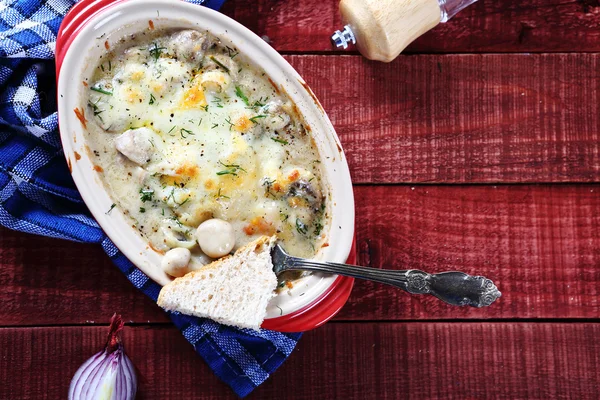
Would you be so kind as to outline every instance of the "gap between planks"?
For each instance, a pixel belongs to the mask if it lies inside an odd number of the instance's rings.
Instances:
[[[596,324],[600,323],[600,318],[566,318],[513,318],[501,319],[497,318],[485,319],[481,318],[463,319],[418,319],[396,320],[389,319],[355,320],[333,319],[326,323],[327,325],[336,324],[407,324],[460,324],[471,323],[475,324],[479,323],[494,324],[514,323],[533,324]],[[26,325],[28,324],[13,325],[1,325],[0,330],[7,329],[34,329],[59,328],[109,327],[109,321],[104,321],[85,323],[46,324]],[[172,322],[130,322],[125,322],[125,326],[132,328],[165,329],[175,328]],[[322,328],[319,327],[303,333],[309,333]]]
[[[593,1],[533,0],[515,2],[511,0],[498,0],[492,2],[480,1],[461,11],[447,23],[441,24],[419,38],[407,48],[406,52],[460,53],[501,52],[527,52],[600,51],[600,32],[598,28],[600,17],[598,4]],[[330,42],[331,33],[343,26],[338,8],[339,0],[258,0],[251,2],[244,0],[228,0],[222,11],[264,38],[279,51],[311,52],[315,51],[337,53]]]
[[[248,399],[277,398],[312,399],[365,399],[367,395],[379,399],[418,398],[452,399],[495,398],[556,398],[599,399],[600,343],[596,339],[600,333],[599,324],[475,323],[381,324],[329,324],[304,336],[283,366],[251,395]],[[0,330],[0,345],[3,350],[2,359],[14,361],[0,369],[0,399],[51,399],[64,398],[71,378],[82,362],[100,349],[106,340],[106,327],[73,327],[68,328],[12,329]],[[125,327],[123,340],[127,354],[138,369],[140,398],[148,399],[185,398],[222,399],[235,398],[230,389],[218,380],[177,329],[146,329],[142,327]]]
[[[600,154],[597,144],[600,140],[600,79],[597,72],[600,67],[600,54],[591,54],[550,54],[532,55],[508,54],[412,56],[400,57],[391,64],[374,63],[357,56],[285,56],[314,90],[334,125],[346,154],[354,184],[423,183],[481,183],[600,182]]]
[[[600,192],[592,185],[523,185],[490,186],[355,186],[357,251],[361,265],[397,269],[421,269],[431,272],[458,270],[471,274],[482,275],[494,280],[503,294],[502,298],[489,308],[481,309],[451,307],[430,296],[411,296],[397,289],[369,282],[356,281],[352,295],[335,320],[505,319],[572,318],[600,318],[599,284],[600,242]],[[37,325],[107,320],[116,310],[126,319],[141,322],[169,322],[168,318],[155,303],[134,288],[98,247],[32,236],[0,229],[0,284],[4,289],[0,296],[0,325]]]

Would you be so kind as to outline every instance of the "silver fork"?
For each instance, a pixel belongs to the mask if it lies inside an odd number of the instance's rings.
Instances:
[[[473,276],[457,271],[446,272],[431,274],[418,270],[393,270],[379,269],[305,259],[292,256],[286,253],[280,245],[276,244],[271,252],[275,275],[290,270],[301,270],[336,274],[388,284],[404,290],[412,294],[429,294],[451,305],[480,307],[489,306],[502,295],[492,281],[482,276]]]

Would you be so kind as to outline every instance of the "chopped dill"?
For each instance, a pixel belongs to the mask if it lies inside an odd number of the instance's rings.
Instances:
[[[315,225],[314,234],[315,236],[319,236],[323,228],[323,226],[320,222],[316,222]]]
[[[152,57],[154,57],[155,61],[158,61],[159,57],[160,58],[162,51],[167,49],[164,47],[159,47],[157,43],[155,42],[153,43],[154,47],[150,48],[149,51]]]
[[[220,161],[219,160],[219,164],[228,169],[220,171],[215,174],[220,175],[228,175],[228,174],[232,175],[237,176],[239,171],[241,171],[245,172],[247,171],[240,166],[241,165],[233,164],[225,164]]]
[[[183,227],[183,224],[178,219],[176,216],[171,216],[170,219],[176,222],[179,227]]]
[[[258,123],[257,122],[256,120],[261,118],[265,118],[268,116],[266,115],[257,115],[249,119],[251,121],[254,123]]]
[[[230,117],[227,117],[225,120],[225,121],[229,126],[229,131],[231,131],[231,129],[234,125],[231,121]]]
[[[220,62],[213,56],[210,56],[210,59],[214,62],[220,67],[228,73],[230,72],[229,68],[228,68]]]
[[[225,46],[228,52],[229,57],[232,59],[236,57],[239,53],[239,52],[235,50],[237,49],[233,49],[228,46]]]
[[[140,199],[142,202],[151,201],[152,201],[154,192],[154,190],[141,188],[139,192],[141,195]]]
[[[189,135],[193,135],[195,134],[191,131],[184,128],[182,128],[181,127],[180,132],[181,137],[185,139],[187,137],[183,134],[185,133]]]
[[[216,196],[217,199],[221,198],[230,199],[230,197],[225,195],[221,194],[221,189],[220,187]]]
[[[90,87],[90,90],[107,95],[111,95],[112,97],[113,93],[98,87],[92,87],[94,86]]]
[[[109,209],[109,210],[104,214],[109,215],[116,206],[116,203],[115,203],[111,204],[111,205]]]
[[[99,119],[102,123],[104,123],[103,118],[99,115],[104,112],[104,110],[100,110],[96,103],[88,102],[88,106],[92,108],[93,112],[93,115]]]
[[[249,105],[249,101],[248,99],[240,87],[236,85],[235,88],[236,95],[247,105]]]
[[[308,230],[306,224],[304,224],[298,217],[296,220],[295,226],[296,224],[296,230],[301,234],[306,234]]]

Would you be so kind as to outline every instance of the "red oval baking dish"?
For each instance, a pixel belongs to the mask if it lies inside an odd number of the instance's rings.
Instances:
[[[354,201],[348,166],[337,136],[327,116],[315,96],[295,70],[273,49],[256,35],[235,21],[213,10],[178,1],[162,0],[141,1],[135,0],[83,0],[75,5],[64,19],[57,36],[56,53],[60,131],[66,158],[71,166],[74,180],[91,212],[114,243],[133,263],[151,278],[160,284],[168,282],[168,277],[156,269],[159,259],[157,254],[151,251],[120,214],[107,218],[105,211],[111,201],[98,178],[85,149],[85,132],[73,110],[81,104],[82,78],[89,74],[103,47],[124,34],[145,29],[149,21],[156,27],[191,27],[210,31],[215,35],[232,43],[268,74],[274,82],[286,91],[312,129],[325,166],[331,197],[332,215],[328,240],[329,246],[320,250],[317,257],[326,261],[355,263],[354,228]],[[321,325],[333,317],[347,301],[353,286],[353,278],[315,274],[306,285],[308,289],[299,296],[299,291],[277,295],[262,328],[286,332],[306,331]],[[73,163],[75,151],[80,157]]]

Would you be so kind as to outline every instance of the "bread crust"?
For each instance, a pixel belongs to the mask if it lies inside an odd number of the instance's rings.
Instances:
[[[198,274],[205,273],[208,271],[218,271],[223,263],[236,255],[249,249],[255,252],[265,245],[269,245],[276,240],[275,236],[270,237],[268,236],[261,236],[255,240],[241,247],[232,255],[225,256],[208,264],[197,270],[192,271],[181,277],[175,279],[171,282],[163,287],[160,292],[156,303],[163,308],[165,306],[164,297],[169,292],[176,289],[181,284],[183,284],[187,281],[193,281],[195,276]]]

